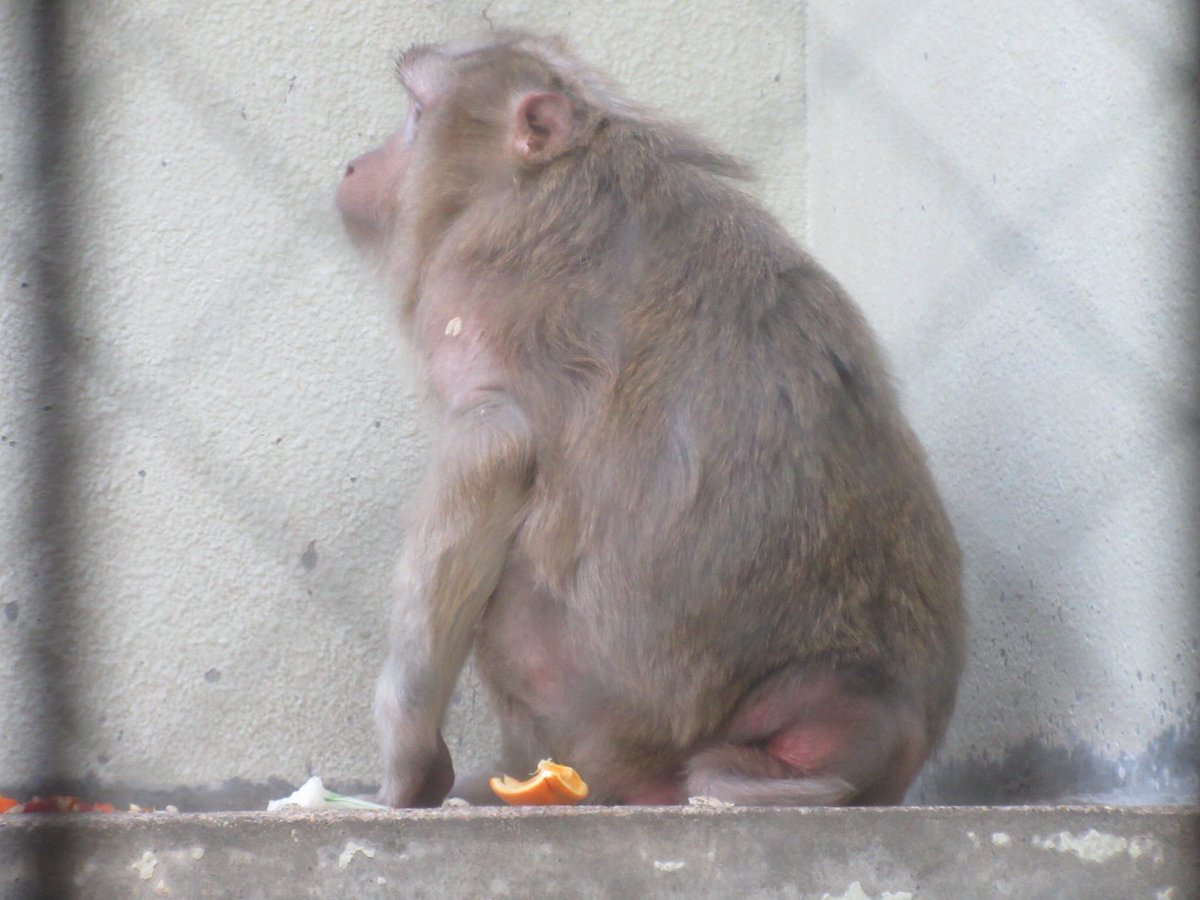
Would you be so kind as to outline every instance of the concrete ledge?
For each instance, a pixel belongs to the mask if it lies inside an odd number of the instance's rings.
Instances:
[[[1200,808],[1012,807],[843,809],[584,808],[574,809],[461,809],[383,813],[109,814],[0,817],[0,895],[104,898],[173,897],[219,898],[452,897],[697,897],[878,898],[1137,898],[1179,900],[1200,896]]]

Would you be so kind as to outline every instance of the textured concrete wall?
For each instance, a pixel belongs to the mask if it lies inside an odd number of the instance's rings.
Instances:
[[[71,552],[75,629],[56,635],[80,718],[64,747],[68,774],[96,780],[107,794],[206,804],[262,796],[271,778],[297,782],[313,771],[344,788],[378,779],[369,705],[400,509],[420,473],[427,437],[386,297],[344,241],[330,202],[344,160],[389,132],[402,107],[389,73],[393,54],[409,43],[511,24],[564,32],[641,98],[687,120],[761,169],[760,195],[850,286],[888,346],[907,407],[927,444],[964,547],[974,631],[970,668],[948,746],[917,793],[919,799],[1002,801],[1100,795],[1123,801],[1193,795],[1197,751],[1195,318],[1195,33],[1185,2],[1123,6],[927,2],[747,3],[354,2],[172,5],[126,0],[79,5],[68,50],[76,110],[68,123],[78,179],[62,197],[77,231],[60,265],[74,283],[74,335],[60,403],[47,411],[32,300],[45,285],[31,240],[34,47],[18,4],[0,10],[0,290],[0,514],[0,759],[0,788],[20,789],[46,774],[38,754],[41,582],[48,560],[33,524],[53,494],[38,479],[67,478],[60,534]],[[453,709],[452,748],[464,762],[482,759],[493,737],[481,695],[468,678]],[[73,451],[57,474],[38,438],[47,422],[62,424]]]
[[[76,106],[66,126],[78,179],[57,193],[74,223],[74,255],[51,261],[74,281],[75,336],[61,401],[49,411],[39,367],[37,300],[45,287],[33,245],[35,45],[21,4],[0,5],[0,207],[6,226],[0,235],[0,522],[0,744],[0,788],[21,789],[45,774],[36,741],[44,707],[37,680],[43,669],[45,535],[31,528],[55,492],[38,481],[69,479],[60,530],[75,562],[69,587],[79,611],[75,630],[47,637],[65,651],[67,686],[79,709],[77,736],[61,744],[69,774],[104,781],[106,792],[161,797],[150,789],[303,778],[312,771],[341,787],[379,778],[368,700],[380,661],[387,579],[397,551],[398,511],[420,472],[427,438],[386,298],[345,241],[331,201],[345,161],[393,130],[403,107],[391,71],[394,54],[410,43],[486,30],[492,23],[568,33],[582,52],[610,69],[639,98],[688,120],[761,167],[761,190],[796,230],[803,223],[802,3],[765,4],[750,14],[741,3],[523,2],[299,2],[171,4],[122,0],[76,5],[66,54]],[[480,759],[492,738],[482,699],[469,683],[455,708],[451,741],[461,760]],[[68,469],[48,472],[38,435],[46,421],[61,425],[72,446]],[[255,793],[243,784],[218,796]]]
[[[809,24],[809,242],[866,307],[893,358],[898,382],[929,450],[964,549],[974,638],[957,720],[922,796],[984,801],[1096,795],[1124,800],[1196,795],[1198,677],[1197,440],[1197,26],[1193,4],[984,2],[903,4],[853,0],[812,6]]]

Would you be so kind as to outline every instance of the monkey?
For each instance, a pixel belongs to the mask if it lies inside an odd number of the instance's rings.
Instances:
[[[396,807],[437,805],[448,794],[488,803],[484,772],[456,776],[441,727],[459,674],[472,652],[501,724],[497,770],[521,775],[549,757],[578,769],[598,804],[681,804],[698,795],[744,805],[896,805],[944,735],[955,701],[965,641],[960,552],[920,444],[903,415],[877,341],[848,293],[741,187],[749,172],[740,161],[629,99],[559,39],[504,31],[476,41],[413,46],[396,61],[408,117],[382,145],[347,164],[336,203],[350,236],[378,260],[411,343],[437,425],[430,464],[410,506],[395,581],[388,647],[373,703],[385,765],[380,799]]]

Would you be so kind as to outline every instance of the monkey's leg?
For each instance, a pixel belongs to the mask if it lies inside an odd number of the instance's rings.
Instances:
[[[922,718],[915,707],[889,692],[873,694],[831,672],[810,677],[801,672],[790,672],[765,683],[736,714],[726,740],[693,756],[688,765],[687,790],[689,796],[708,796],[743,805],[830,805],[899,803],[928,753]]]
[[[397,806],[438,804],[453,782],[453,769],[440,730],[453,687],[469,650],[474,629],[501,574],[532,472],[531,443],[526,419],[504,394],[491,393],[450,413],[438,441],[433,464],[421,488],[395,580],[396,600],[390,627],[390,652],[376,687],[375,710],[385,761],[381,801]]]

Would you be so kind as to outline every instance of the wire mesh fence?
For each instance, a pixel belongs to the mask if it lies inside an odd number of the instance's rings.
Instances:
[[[410,489],[426,439],[409,385],[368,371],[395,365],[386,314],[371,310],[316,186],[336,179],[337,132],[371,130],[336,105],[336,90],[275,38],[173,30],[160,10],[40,2],[12,9],[6,81],[24,102],[1,202],[27,231],[6,240],[5,363],[13,372],[1,429],[12,528],[3,543],[8,732],[0,751],[23,761],[0,779],[9,790],[88,785],[102,790],[212,780],[222,766],[251,786],[326,768],[359,787],[374,764],[366,685],[382,652],[382,602],[360,603],[363,594],[384,589],[399,508]],[[1072,0],[1050,10],[1025,4],[963,10],[929,0],[912,4],[760,4],[759,15],[794,15],[805,67],[763,82],[805,81],[809,240],[878,322],[965,546],[975,634],[958,726],[917,796],[929,802],[1017,802],[1096,796],[1164,801],[1194,796],[1197,757],[1196,446],[1197,27],[1187,3],[1150,7]],[[278,767],[235,735],[262,729],[313,740]],[[460,691],[458,753],[483,755],[478,688]],[[190,123],[181,143],[137,114],[141,103]],[[48,896],[66,896],[54,866],[62,847],[37,847]],[[311,156],[294,155],[305,130],[323,134]],[[224,229],[237,237],[198,247],[196,233]],[[175,202],[128,200],[143,190],[174,192]],[[456,8],[438,26],[450,30],[469,17]],[[139,168],[130,180],[108,168],[115,161]],[[362,304],[347,313],[346,284]]]

